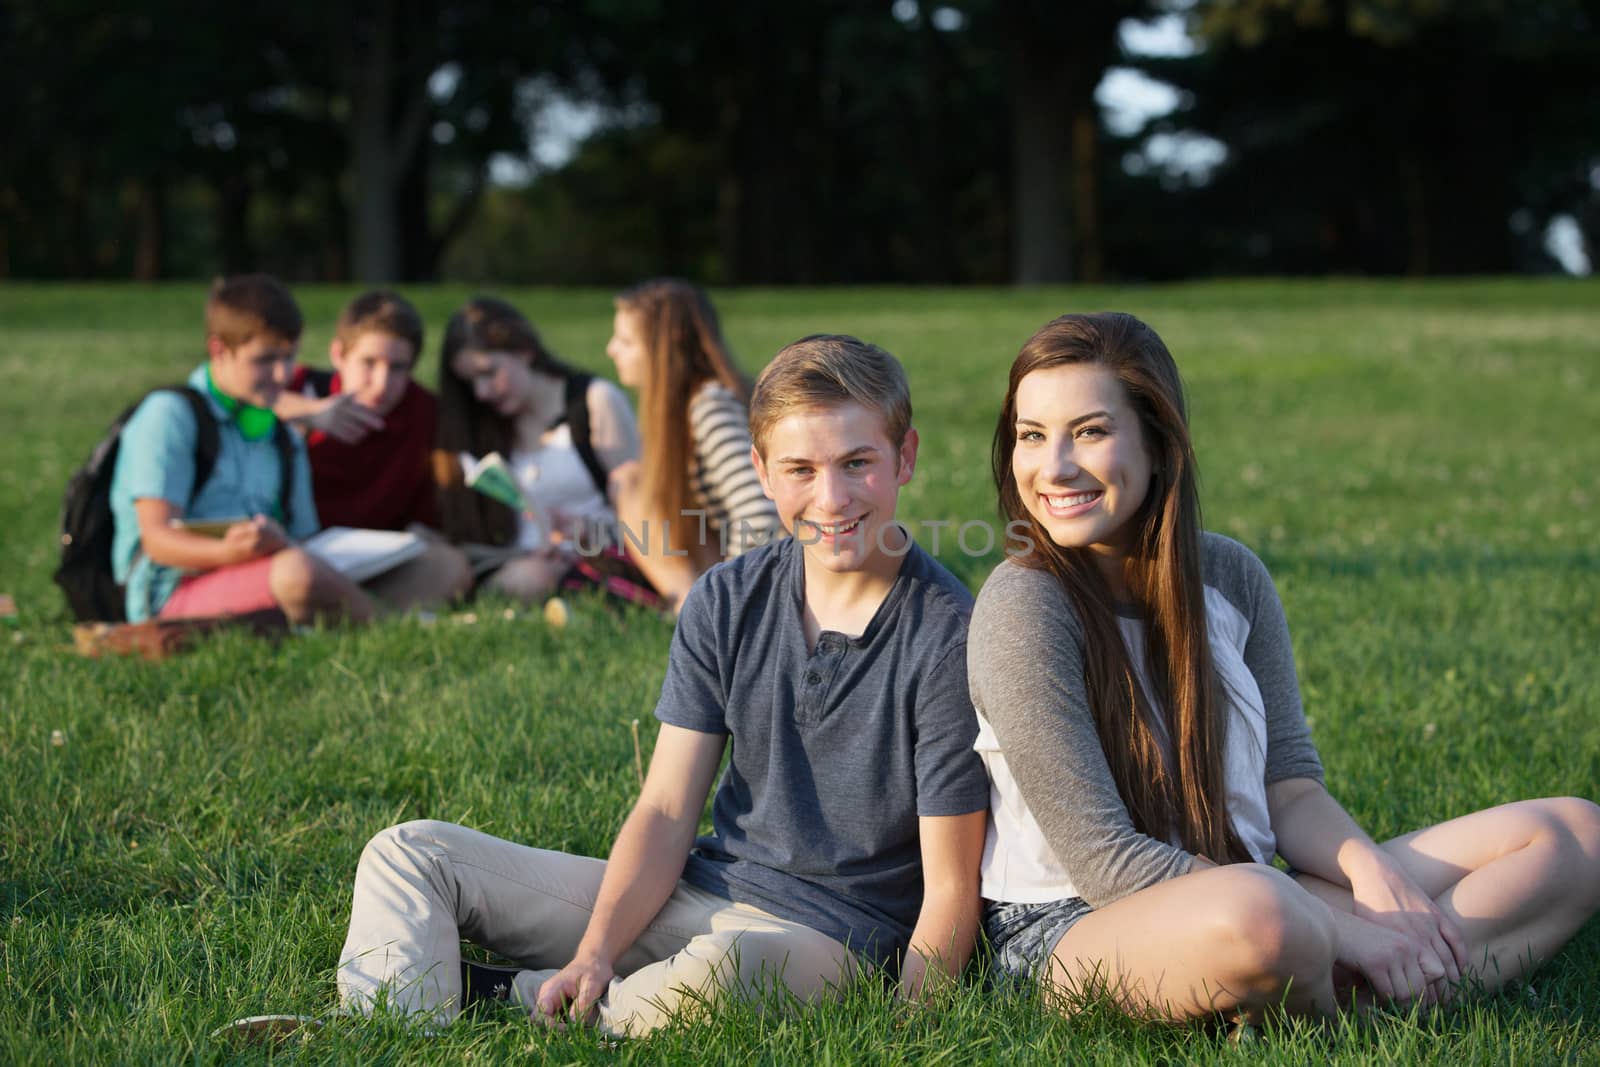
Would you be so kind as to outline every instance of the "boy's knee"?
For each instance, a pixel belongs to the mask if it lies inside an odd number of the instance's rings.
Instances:
[[[269,587],[273,597],[279,604],[290,608],[302,606],[310,601],[315,586],[319,564],[313,556],[301,548],[293,547],[281,550],[273,555],[269,572]]]
[[[417,819],[389,826],[373,835],[369,842],[369,847],[374,844],[409,846],[420,842],[445,843],[453,830],[458,828],[456,824],[434,819]]]
[[[273,556],[269,577],[269,588],[274,599],[291,621],[304,622],[320,614],[331,612],[356,621],[365,621],[371,615],[371,605],[359,588],[327,563],[302,548],[295,547],[282,550]]]
[[[464,552],[452,545],[438,544],[429,547],[430,565],[439,578],[440,585],[447,599],[453,600],[465,597],[471,590],[473,583],[472,565]]]
[[[851,962],[848,952],[836,941],[815,931],[772,930],[754,929],[717,934],[712,937],[721,957],[711,965],[722,988],[737,987],[746,995],[782,988],[803,999],[810,999],[824,988],[837,986],[849,977]]]
[[[360,867],[375,861],[390,866],[397,864],[414,864],[415,860],[425,852],[448,852],[451,831],[458,828],[453,824],[437,820],[423,819],[389,826],[373,835],[364,846],[360,860]]]

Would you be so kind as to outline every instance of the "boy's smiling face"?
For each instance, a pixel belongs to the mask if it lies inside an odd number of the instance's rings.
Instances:
[[[298,342],[264,331],[240,345],[229,347],[214,335],[208,339],[212,381],[221,392],[245,404],[269,409],[275,404],[289,380],[291,369],[296,357]]]
[[[330,345],[330,361],[340,375],[341,391],[355,395],[356,402],[380,415],[388,415],[398,406],[410,381],[417,354],[409,341],[393,334],[377,330],[362,332],[348,347],[336,338]]]
[[[899,490],[912,477],[917,449],[917,431],[909,430],[898,449],[888,438],[882,414],[852,402],[802,410],[779,419],[765,434],[764,453],[752,447],[752,457],[766,494],[774,501],[785,529],[802,543],[810,563],[832,573],[874,570],[898,571],[904,534],[891,531]]]

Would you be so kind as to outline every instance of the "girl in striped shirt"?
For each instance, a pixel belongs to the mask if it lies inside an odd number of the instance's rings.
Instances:
[[[628,555],[676,611],[696,578],[716,563],[767,542],[781,531],[774,507],[766,497],[752,464],[747,405],[750,387],[729,356],[715,311],[705,292],[687,281],[665,278],[648,280],[621,293],[616,299],[613,335],[605,349],[617,366],[619,382],[639,391],[641,458],[612,474],[617,510]]]

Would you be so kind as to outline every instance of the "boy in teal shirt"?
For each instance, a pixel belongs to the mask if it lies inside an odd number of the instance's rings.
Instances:
[[[285,482],[272,407],[288,381],[304,322],[288,291],[272,276],[255,274],[218,280],[206,305],[208,361],[190,375],[186,384],[204,396],[219,429],[216,461],[203,486],[195,487],[198,427],[190,405],[180,394],[159,390],[145,399],[124,426],[109,494],[115,525],[112,559],[115,578],[126,585],[126,613],[128,620],[240,614],[277,607],[296,623],[324,615],[362,621],[373,615],[372,601],[352,582],[292,543],[319,530],[305,449],[297,434],[287,434],[293,471]],[[185,527],[198,522],[228,522],[221,537],[208,536]],[[284,484],[290,485],[290,500],[280,500]]]

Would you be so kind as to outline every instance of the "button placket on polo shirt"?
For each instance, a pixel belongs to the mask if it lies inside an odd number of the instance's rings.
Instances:
[[[832,686],[847,647],[847,641],[840,635],[825,631],[819,638],[815,649],[808,657],[801,678],[801,693],[797,704],[800,720],[811,725],[819,722],[824,716]]]

